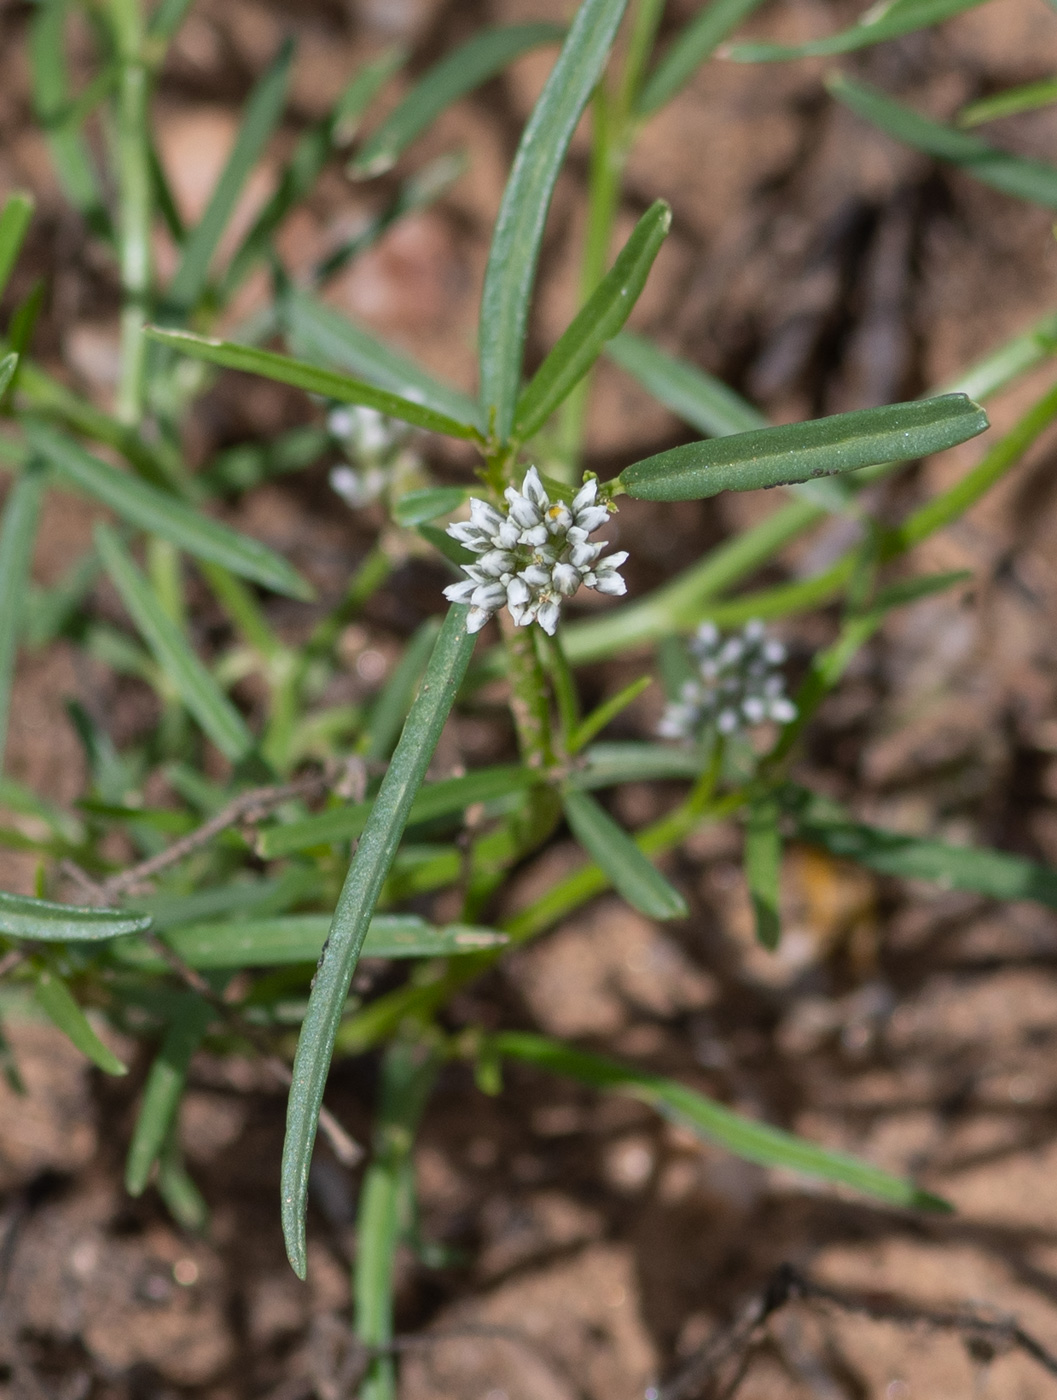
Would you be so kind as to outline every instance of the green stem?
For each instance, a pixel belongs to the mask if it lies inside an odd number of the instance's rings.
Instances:
[[[145,389],[146,342],[142,334],[146,320],[151,281],[151,242],[152,192],[148,131],[149,72],[142,55],[144,32],[138,0],[111,0],[111,15],[120,63],[117,110],[117,160],[119,184],[119,253],[123,299],[121,319],[121,367],[117,396],[117,417],[124,423],[135,426],[142,419]]]

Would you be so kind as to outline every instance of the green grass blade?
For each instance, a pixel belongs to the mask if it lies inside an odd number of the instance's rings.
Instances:
[[[164,939],[185,963],[198,970],[231,969],[317,963],[333,919],[328,914],[297,914],[266,917],[245,917],[182,925],[167,932]],[[503,946],[507,940],[501,932],[474,925],[453,924],[435,927],[414,914],[376,914],[371,920],[360,956],[390,959],[461,956]],[[116,956],[124,964],[161,969],[163,963],[146,945],[133,942],[116,949]]]
[[[643,742],[603,742],[591,746],[583,756],[584,767],[570,774],[569,782],[574,786],[589,788],[604,787],[627,782],[693,779],[699,776],[705,764],[705,757],[693,748]]]
[[[407,493],[398,500],[392,510],[395,522],[407,529],[452,513],[460,508],[465,502],[469,493],[468,488],[452,487],[438,487],[415,490]]]
[[[44,486],[45,473],[35,464],[29,464],[11,486],[0,523],[0,657],[0,771],[2,773],[17,648],[27,604],[30,573]]]
[[[563,807],[569,826],[577,840],[606,874],[622,897],[635,908],[649,917],[661,920],[686,917],[689,911],[685,901],[641,851],[629,835],[586,792],[570,790],[563,795]]]
[[[387,1047],[382,1065],[381,1098],[373,1136],[373,1154],[361,1190],[357,1220],[357,1247],[353,1281],[356,1338],[368,1348],[386,1348],[393,1340],[393,1300],[396,1251],[410,1224],[408,1193],[414,1190],[411,1155],[418,1126],[436,1076],[439,1058],[428,1046],[399,1039]],[[372,1361],[358,1391],[360,1400],[395,1400],[395,1368],[392,1356],[382,1354]]]
[[[779,824],[779,806],[772,792],[756,796],[750,803],[746,825],[744,858],[746,878],[754,914],[757,941],[771,951],[778,946],[781,928],[780,921],[779,894],[782,846]]]
[[[162,1151],[169,1134],[173,1130],[186,1082],[191,1059],[201,1042],[212,1016],[210,1005],[197,995],[189,994],[180,998],[180,1004],[172,1018],[161,1046],[148,1074],[125,1166],[125,1185],[130,1195],[139,1196],[147,1185],[152,1167]]]
[[[544,775],[519,765],[504,765],[478,770],[462,776],[422,785],[415,796],[408,818],[410,824],[429,821],[461,812],[473,803],[493,801],[539,783]],[[265,859],[272,859],[333,842],[355,839],[363,830],[375,803],[371,800],[328,811],[284,825],[264,828],[257,837],[257,852]]]
[[[2,296],[23,244],[34,211],[34,200],[28,193],[16,191],[7,197],[0,215],[0,296]]]
[[[234,764],[253,752],[255,741],[240,714],[196,655],[177,623],[167,614],[157,596],[111,529],[99,523],[95,530],[96,545],[104,564],[124,604],[167,679],[183,703],[218,749]]]
[[[711,0],[676,36],[647,78],[634,109],[638,117],[646,117],[663,107],[687,83],[694,73],[712,54],[720,43],[750,14],[761,5],[762,0]]]
[[[202,1233],[206,1231],[209,1221],[209,1208],[187,1170],[180,1150],[177,1133],[173,1132],[169,1136],[159,1157],[157,1189],[172,1217],[181,1229],[190,1233]]]
[[[307,600],[314,596],[310,585],[281,557],[263,545],[194,510],[191,506],[109,465],[90,454],[66,436],[38,422],[26,423],[26,434],[33,447],[79,489],[110,507],[115,513],[129,523],[165,539],[191,555],[216,563],[288,597]]]
[[[562,26],[541,22],[484,30],[447,55],[428,71],[367,140],[350,165],[349,174],[368,178],[390,170],[404,150],[450,105],[499,73],[519,56],[542,44],[560,42],[565,32]]]
[[[627,0],[585,0],[578,9],[560,53],[524,131],[500,207],[488,259],[480,313],[479,344],[481,402],[486,419],[494,415],[494,435],[502,442],[510,436],[518,392],[529,305],[544,227],[557,177],[571,137],[587,102],[602,73]]]
[[[652,683],[653,677],[647,674],[632,682],[617,694],[599,706],[581,722],[569,738],[568,745],[570,753],[577,753],[583,748]]]
[[[19,363],[19,354],[11,353],[0,357],[0,401],[13,380]]]
[[[606,355],[634,378],[660,402],[689,424],[710,437],[720,437],[767,427],[769,422],[756,408],[720,380],[695,366],[667,354],[645,338],[630,332],[622,332],[606,348]]]
[[[284,297],[281,306],[286,333],[292,347],[300,357],[345,369],[377,386],[446,416],[481,429],[482,425],[477,404],[457,390],[436,380],[416,363],[305,293],[291,289]]]
[[[1018,856],[987,848],[952,845],[935,840],[907,835],[857,823],[836,804],[798,788],[789,788],[783,799],[793,812],[798,838],[821,848],[842,859],[852,860],[882,874],[935,883],[946,889],[957,889],[983,895],[996,900],[1028,900],[1050,908],[1057,908],[1057,870]]]
[[[605,344],[622,328],[642,291],[654,261],[671,227],[671,209],[664,201],[658,199],[642,217],[610,270],[547,356],[517,402],[513,433],[519,441],[532,437],[590,369]]]
[[[145,932],[151,927],[152,919],[149,914],[135,914],[112,910],[71,906],[0,892],[0,933],[6,937],[45,942],[73,942],[96,941]]]
[[[204,215],[185,241],[180,263],[165,294],[165,310],[170,316],[183,317],[197,304],[207,285],[212,260],[246,181],[275,129],[283,108],[293,55],[293,44],[287,41],[271,66],[259,81],[250,97],[236,141],[215,186]]]
[[[806,481],[875,464],[915,459],[968,440],[988,428],[986,413],[965,395],[946,395],[938,398],[850,412],[807,422],[746,432],[671,449],[626,468],[619,479],[631,495],[644,499],[671,501],[706,498],[723,490],[749,490]]]
[[[976,401],[983,400],[993,395],[1014,380],[1053,356],[1057,348],[1057,314],[1050,312],[1026,331],[1011,338],[1001,344],[937,391],[944,393],[963,392]]]
[[[280,175],[277,187],[226,267],[220,291],[220,299],[226,302],[256,262],[266,256],[273,237],[286,215],[309,194],[327,161],[338,147],[350,140],[360,119],[382,86],[404,62],[405,55],[402,49],[391,48],[359,70],[352,78],[327,116],[304,133]]]
[[[1050,78],[1018,86],[969,104],[960,111],[957,118],[957,125],[962,128],[968,128],[1005,117],[1039,109],[1057,102],[1057,78]]]
[[[194,0],[160,0],[148,23],[148,37],[156,43],[166,44],[175,36]]]
[[[28,52],[36,117],[45,133],[53,165],[64,192],[92,230],[103,237],[111,236],[110,224],[91,152],[78,127],[86,113],[79,112],[71,101],[65,61],[65,21],[68,8],[67,0],[44,0],[37,5],[29,30]]]
[[[153,338],[187,355],[224,367],[255,374],[341,402],[363,405],[418,427],[463,439],[477,439],[479,435],[475,427],[363,381],[286,356],[244,345],[197,336],[184,331],[169,331],[150,326],[146,333]]]
[[[355,854],[336,909],[329,939],[318,970],[298,1044],[289,1101],[282,1171],[282,1212],[284,1235],[291,1264],[300,1278],[305,1275],[305,1211],[310,1161],[334,1039],[369,923],[417,793],[473,652],[474,638],[465,628],[466,607],[454,604],[449,610],[424,677]]]
[[[49,1018],[88,1059],[106,1073],[117,1076],[128,1074],[128,1069],[97,1035],[64,981],[42,957],[34,960],[35,985],[34,992],[36,1000]]]
[[[932,27],[981,4],[984,0],[890,0],[866,11],[855,24],[844,30],[823,38],[796,45],[749,42],[731,45],[724,55],[739,62],[767,62],[809,57],[832,56],[858,50],[917,31]]]
[[[947,1203],[914,1185],[847,1154],[826,1150],[783,1130],[745,1118],[713,1100],[667,1077],[638,1072],[606,1057],[582,1052],[536,1035],[509,1032],[492,1037],[491,1043],[499,1054],[601,1089],[623,1093],[647,1103],[666,1117],[687,1126],[708,1141],[719,1144],[740,1157],[767,1167],[785,1168],[814,1178],[841,1183],[897,1207],[948,1211]]]
[[[388,757],[403,724],[417,685],[434,647],[440,624],[436,619],[428,619],[418,629],[405,648],[396,666],[372,705],[366,722],[362,745],[365,758],[369,760],[380,760]]]
[[[1032,160],[1009,154],[992,146],[975,136],[931,120],[894,101],[875,89],[837,73],[826,81],[832,95],[862,117],[896,139],[940,160],[953,163],[982,182],[1008,194],[1052,210],[1057,210],[1057,168]]]

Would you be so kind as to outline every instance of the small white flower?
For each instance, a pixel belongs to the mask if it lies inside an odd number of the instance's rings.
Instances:
[[[779,668],[786,659],[786,649],[778,640],[768,638],[762,622],[753,619],[738,633],[724,640],[712,622],[703,624],[689,644],[697,664],[697,676],[682,685],[678,700],[667,705],[657,731],[662,737],[689,740],[711,729],[725,736],[770,720],[778,724],[788,724],[797,717],[797,709],[785,694],[785,680]]]
[[[613,597],[626,593],[626,583],[617,571],[628,557],[625,551],[600,559],[605,542],[590,544],[587,537],[609,517],[608,506],[597,504],[597,482],[593,479],[584,484],[570,503],[551,501],[534,467],[527,470],[520,489],[506,488],[507,514],[478,498],[470,500],[470,520],[449,525],[447,533],[480,559],[462,566],[467,578],[444,589],[449,601],[471,604],[466,626],[471,633],[479,630],[505,603],[516,626],[526,626],[535,621],[551,636],[556,631],[562,600],[573,596],[583,583]]]

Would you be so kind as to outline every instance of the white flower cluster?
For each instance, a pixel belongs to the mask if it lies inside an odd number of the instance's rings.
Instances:
[[[657,730],[662,737],[688,740],[711,728],[724,736],[768,720],[784,725],[796,718],[797,709],[785,694],[785,680],[779,668],[787,657],[783,643],[767,637],[762,621],[750,621],[740,633],[723,640],[717,628],[709,622],[702,625],[689,646],[697,661],[698,676],[683,683],[678,701],[668,704]]]
[[[394,456],[409,434],[404,425],[371,408],[362,406],[342,406],[331,410],[327,420],[328,431],[356,466],[337,466],[330,471],[330,486],[353,508],[360,508],[379,498],[388,485]]]
[[[506,488],[507,513],[483,501],[470,499],[471,520],[449,525],[447,533],[479,558],[473,563],[461,565],[467,577],[443,590],[449,601],[471,605],[466,628],[472,633],[479,631],[496,611],[506,605],[516,626],[527,626],[535,620],[551,636],[556,630],[562,600],[574,595],[582,583],[604,594],[623,595],[627,587],[618,570],[628,557],[625,550],[600,559],[605,542],[589,543],[587,538],[608,518],[608,507],[597,504],[597,481],[589,480],[569,503],[551,501],[534,467],[528,469],[520,489]]]

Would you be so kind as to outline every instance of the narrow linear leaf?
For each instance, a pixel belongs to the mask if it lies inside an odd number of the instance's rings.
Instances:
[[[627,467],[619,479],[630,495],[644,499],[668,501],[699,499],[727,490],[749,490],[806,481],[879,463],[908,460],[940,451],[978,435],[989,426],[985,411],[964,395],[954,395],[851,412],[795,424],[752,431],[686,445],[656,455]]]
[[[163,672],[184,704],[219,750],[234,764],[252,752],[256,742],[242,717],[192,650],[182,631],[169,615],[112,530],[99,523],[95,529],[96,544],[105,567],[116,587],[124,604]]]
[[[1051,78],[1014,87],[967,105],[958,114],[957,123],[960,128],[969,128],[991,121],[1050,105],[1057,101],[1057,78]]]
[[[537,784],[543,780],[540,772],[518,765],[505,765],[480,770],[458,777],[421,785],[415,797],[408,816],[408,824],[430,821],[462,811],[471,804],[492,801]],[[266,860],[331,842],[353,839],[360,835],[375,805],[372,799],[281,826],[264,828],[258,837],[257,852]]]
[[[105,504],[127,522],[167,540],[195,557],[214,562],[277,592],[303,601],[314,597],[311,587],[287,562],[265,546],[194,510],[191,506],[101,461],[64,435],[42,423],[29,421],[24,428],[32,446],[78,488]]]
[[[210,1005],[197,995],[189,994],[182,998],[149,1071],[125,1166],[125,1185],[131,1196],[140,1196],[147,1185],[152,1167],[162,1151],[169,1133],[174,1127],[191,1060],[201,1042],[212,1016]]]
[[[436,379],[413,360],[397,351],[338,313],[302,292],[292,289],[283,296],[281,308],[286,335],[293,349],[303,358],[341,367],[383,389],[480,430],[482,426],[478,405],[466,395]]]
[[[652,683],[654,677],[647,675],[638,678],[587,716],[570,736],[568,742],[570,753],[577,753],[583,748]]]
[[[754,913],[757,942],[771,951],[778,946],[781,931],[779,897],[782,845],[778,822],[780,807],[773,793],[757,795],[750,803],[746,825],[744,858],[746,878]]]
[[[326,914],[301,914],[259,918],[251,917],[181,926],[166,932],[165,941],[184,962],[198,970],[294,965],[316,962],[321,955],[333,918]],[[459,956],[505,945],[504,934],[491,929],[463,924],[435,926],[414,915],[376,914],[370,921],[360,957],[395,959]],[[162,967],[162,962],[145,944],[123,944],[116,954],[123,963],[144,967]]]
[[[17,191],[8,196],[0,213],[0,296],[2,296],[14,267],[29,227],[34,208],[34,200],[28,193]]]
[[[522,54],[545,43],[560,42],[565,32],[561,26],[548,23],[531,23],[483,31],[447,55],[429,70],[368,139],[349,167],[350,175],[363,177],[376,176],[390,169],[411,142],[430,127],[444,109],[496,75]]]
[[[45,942],[74,942],[97,941],[145,932],[153,925],[150,914],[135,914],[114,910],[71,906],[0,892],[0,933],[6,937]]]
[[[894,1206],[943,1211],[952,1209],[946,1202],[914,1185],[847,1154],[827,1150],[787,1132],[746,1118],[713,1100],[667,1077],[638,1072],[609,1058],[575,1050],[560,1043],[526,1033],[507,1032],[490,1038],[497,1053],[601,1089],[624,1093],[645,1102],[666,1117],[687,1126],[710,1142],[718,1143],[740,1157],[764,1166],[785,1168],[812,1177],[844,1184]]]
[[[398,524],[405,527],[413,527],[452,513],[463,505],[469,493],[467,489],[456,487],[440,487],[416,490],[405,494],[396,503],[393,510],[393,517]]]
[[[836,804],[816,797],[804,789],[790,788],[784,800],[793,812],[797,838],[822,847],[836,857],[855,861],[882,874],[935,883],[946,889],[964,890],[999,900],[1026,900],[1057,909],[1057,870],[1009,853],[981,847],[957,846],[926,838],[911,836],[858,823]]]
[[[641,117],[649,116],[667,104],[731,32],[761,4],[763,0],[711,0],[674,38],[646,81],[635,105],[636,114]]]
[[[421,428],[463,439],[477,439],[479,435],[475,427],[357,379],[273,352],[239,344],[201,337],[185,332],[149,327],[146,332],[149,336],[186,354],[224,367],[255,374],[341,402],[363,405]]]
[[[639,221],[611,269],[555,345],[522,394],[516,406],[513,433],[518,440],[530,438],[591,368],[605,343],[621,330],[643,289],[649,272],[671,226],[671,208],[662,200],[655,201]]]
[[[706,757],[694,748],[641,742],[604,742],[592,745],[583,756],[584,767],[570,775],[569,781],[572,785],[590,788],[611,786],[627,782],[662,780],[697,779],[705,765]]]
[[[286,41],[272,64],[259,81],[250,97],[236,141],[217,180],[204,214],[185,242],[180,263],[165,294],[166,312],[181,318],[197,304],[207,284],[211,264],[219,242],[230,219],[247,178],[260,157],[280,118],[285,98],[294,50],[292,42]]]
[[[298,1043],[289,1100],[282,1169],[282,1219],[288,1255],[296,1273],[303,1278],[306,1270],[305,1221],[309,1167],[332,1049],[350,983],[374,909],[395,854],[416,793],[422,781],[472,654],[475,638],[465,630],[466,606],[453,605],[447,614],[430,661],[350,867],[316,976]]]
[[[49,1018],[88,1059],[106,1073],[117,1076],[127,1074],[128,1068],[98,1036],[62,978],[48,965],[41,960],[34,962],[35,978],[34,992],[37,1001]]]
[[[576,13],[561,51],[525,128],[501,204],[490,249],[481,304],[479,338],[481,401],[486,418],[494,413],[494,433],[501,442],[509,438],[518,391],[529,304],[545,224],[556,180],[575,127],[603,70],[628,0],[584,0]]]
[[[37,532],[45,475],[39,464],[29,463],[11,486],[0,523],[0,773],[3,767],[16,653],[28,601],[30,571]]]
[[[756,408],[720,380],[688,362],[669,355],[642,336],[626,331],[615,337],[606,348],[607,356],[634,378],[661,403],[686,422],[708,436],[719,437],[769,427],[768,421]]]
[[[570,790],[563,795],[563,806],[569,826],[577,840],[600,867],[626,901],[646,916],[661,920],[686,917],[689,911],[684,899],[640,850],[631,837],[586,792]]]
[[[1001,151],[975,136],[931,120],[894,101],[875,89],[839,73],[828,77],[827,85],[833,96],[858,114],[896,139],[940,160],[955,164],[982,182],[1010,195],[1057,211],[1057,168]]]
[[[807,57],[830,56],[847,53],[926,28],[930,28],[981,4],[984,0],[883,0],[865,12],[858,22],[846,29],[830,36],[798,45],[788,45],[750,42],[731,45],[723,55],[739,62],[767,62]]]

